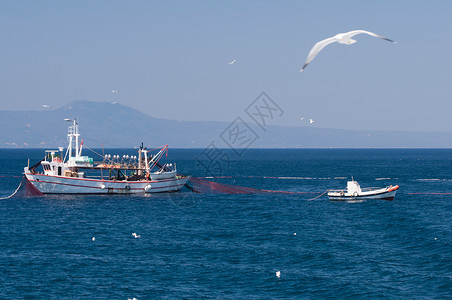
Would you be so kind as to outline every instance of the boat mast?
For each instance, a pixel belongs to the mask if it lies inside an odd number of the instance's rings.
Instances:
[[[75,157],[79,157],[80,156],[79,151],[79,137],[80,135],[78,131],[78,122],[77,124],[76,119],[74,119],[73,122],[74,131],[75,141]]]
[[[74,140],[75,137],[75,157],[79,157],[80,156],[79,149],[79,145],[78,140],[80,135],[78,131],[78,124],[76,120],[77,119],[63,119],[66,121],[71,122],[74,124],[68,127],[68,138],[69,142],[68,147],[66,154],[66,157],[69,153],[68,160],[72,157],[73,144]]]

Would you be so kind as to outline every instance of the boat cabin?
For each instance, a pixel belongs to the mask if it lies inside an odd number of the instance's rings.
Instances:
[[[362,191],[360,186],[358,182],[356,181],[348,181],[347,184],[347,190],[348,194],[353,194],[355,193],[360,194]]]
[[[79,167],[93,167],[93,159],[87,156],[83,156],[69,157],[67,163],[64,163],[62,159],[62,148],[60,148],[60,151],[56,150],[45,150],[45,157],[41,164],[45,175],[59,176],[74,177],[85,178],[85,172],[79,172]]]

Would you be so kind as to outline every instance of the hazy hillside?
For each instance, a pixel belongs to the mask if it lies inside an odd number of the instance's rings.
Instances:
[[[232,137],[229,141],[227,134],[222,134],[230,124],[225,122],[183,122],[155,118],[127,106],[118,104],[83,101],[75,101],[57,109],[42,111],[0,111],[0,148],[24,147],[53,148],[60,146],[66,146],[67,123],[62,119],[76,117],[79,121],[82,137],[88,147],[122,147],[130,148],[139,145],[143,142],[149,146],[158,146],[169,143],[170,147],[193,148],[202,148],[214,142],[217,147],[228,147],[225,140],[235,145]],[[283,147],[345,147],[354,148],[377,147],[426,147],[435,148],[452,147],[452,133],[427,133],[384,131],[370,131],[325,129],[312,127],[296,127],[268,126],[265,131],[255,125],[250,125],[252,142],[242,144],[245,146],[278,148]]]

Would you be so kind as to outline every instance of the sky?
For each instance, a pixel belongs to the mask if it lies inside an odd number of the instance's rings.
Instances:
[[[451,27],[452,1],[83,1],[0,1],[0,110],[44,110],[43,104],[56,108],[75,100],[115,102],[130,106],[154,117],[188,121],[234,121],[261,92],[266,92],[285,113],[271,125],[304,126],[344,129],[421,131],[452,131],[452,38]],[[369,30],[398,42],[394,44],[366,35],[355,36],[357,43],[349,46],[335,43],[326,47],[303,72],[299,72],[311,48],[317,42],[338,33],[357,29]],[[314,119],[316,123],[309,125],[308,118]],[[236,58],[234,65],[227,64]]]

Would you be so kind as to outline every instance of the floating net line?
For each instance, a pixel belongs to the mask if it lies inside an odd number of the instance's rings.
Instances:
[[[22,187],[22,188],[19,192],[20,195],[23,196],[44,196],[44,194],[39,191],[24,175],[21,183]]]
[[[0,200],[3,200],[11,198],[16,195],[24,197],[43,196],[45,195],[39,191],[25,176],[22,176],[22,180],[19,184],[15,191],[10,195],[6,197],[0,198]],[[12,177],[16,177],[18,176],[14,176]]]
[[[276,190],[258,189],[240,186],[221,183],[216,182],[207,180],[197,177],[190,177],[189,182],[190,183],[185,185],[192,191],[196,193],[213,194],[246,194],[269,193],[297,194],[321,194],[318,192],[300,192],[282,191]]]

